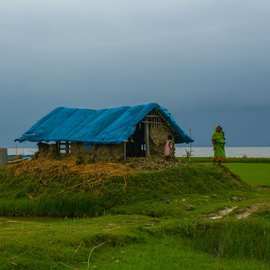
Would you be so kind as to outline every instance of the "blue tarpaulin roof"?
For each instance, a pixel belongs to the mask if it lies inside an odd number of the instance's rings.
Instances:
[[[155,103],[149,103],[149,104],[133,106],[127,106],[97,110],[59,107],[55,109],[40,120],[18,139],[15,140],[21,142],[27,141],[32,142],[66,141],[77,142],[82,142],[92,144],[118,144],[128,140],[131,135],[135,132],[136,126],[142,119],[154,109],[158,110],[171,126],[174,132],[176,143],[188,143],[193,141],[177,124],[167,109],[164,108]]]

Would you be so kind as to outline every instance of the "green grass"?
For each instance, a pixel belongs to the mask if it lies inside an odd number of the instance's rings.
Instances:
[[[226,159],[227,161],[227,163],[270,163],[270,158],[258,158],[240,157],[230,157]],[[194,163],[213,163],[213,158],[211,157],[192,157],[191,162]],[[188,162],[190,161],[186,158],[179,158],[184,162]]]
[[[261,270],[270,268],[268,264],[249,259],[225,259],[214,257],[208,254],[198,251],[195,252],[184,240],[179,237],[164,236],[157,239],[152,239],[143,245],[139,244],[133,244],[122,247],[117,247],[112,250],[102,249],[98,251],[98,256],[94,256],[90,269],[102,269],[107,270],[114,269],[137,270],[160,269],[164,270],[169,269],[175,269],[184,270],[195,269],[208,270],[215,269],[229,270],[233,269],[244,270],[261,269]]]
[[[26,176],[15,177],[6,174],[4,170],[0,171],[0,214],[7,216],[0,218],[0,269],[6,270],[13,269],[120,269],[130,270],[159,269],[165,270],[178,269],[217,269],[222,270],[237,269],[241,270],[262,269],[270,269],[270,203],[269,192],[255,189],[226,168],[209,164],[184,164],[180,167],[161,171],[144,172],[124,178],[115,176],[94,189],[88,181],[77,187],[81,180],[75,177],[64,179],[46,179],[47,186],[37,179]],[[217,215],[224,207],[233,209],[228,215],[216,220],[211,220],[210,217]],[[255,206],[257,207],[255,212],[245,219],[238,220],[238,215]],[[248,169],[250,164],[243,163]],[[255,163],[251,165],[269,165]]]
[[[157,200],[167,196],[178,196],[184,194],[202,194],[206,195],[214,193],[220,194],[237,192],[239,189],[244,190],[252,190],[249,186],[239,179],[235,179],[230,173],[225,172],[223,168],[206,164],[195,164],[191,166],[185,164],[180,167],[168,169],[161,171],[144,172],[124,177],[114,177],[103,182],[97,187],[93,187],[87,179],[84,183],[79,177],[71,177],[64,180],[46,179],[46,186],[39,179],[25,175],[17,177],[6,174],[4,170],[0,175],[0,215],[10,216],[14,215],[35,216],[49,216],[74,217],[97,216],[104,214],[113,207],[121,205],[127,205],[134,203],[152,199]]]
[[[110,247],[131,243],[137,243],[144,242],[146,237],[135,228],[149,223],[152,218],[134,215],[132,216],[110,216],[94,219],[80,219],[70,220],[72,219],[56,220],[33,219],[27,220],[18,218],[14,219],[8,219],[4,218],[0,219],[1,228],[0,235],[0,261],[1,269],[63,269],[63,264],[69,264],[75,267],[83,267],[90,251],[93,247],[102,242],[106,242]],[[79,246],[78,252],[74,253]]]
[[[244,180],[250,184],[261,185],[266,186],[270,186],[270,163],[227,163],[226,166],[227,167],[234,173],[238,175]]]
[[[73,219],[42,219],[0,218],[1,227],[0,236],[0,261],[1,269],[94,269],[201,269],[269,269],[270,262],[269,241],[269,223],[256,223],[256,218],[250,221],[223,220],[219,222],[182,220],[168,218],[162,219],[136,215],[109,215],[98,218]]]

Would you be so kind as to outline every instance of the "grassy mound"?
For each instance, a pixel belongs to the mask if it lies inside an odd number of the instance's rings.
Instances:
[[[80,174],[60,174],[58,178],[58,169],[56,174],[48,173],[47,178],[43,171],[39,174],[39,170],[34,170],[26,171],[23,167],[19,174],[17,170],[1,169],[0,174],[0,215],[64,216],[74,217],[75,216],[100,216],[113,207],[121,205],[127,205],[135,202],[153,199],[158,200],[165,196],[174,196],[186,194],[199,194],[226,193],[241,190],[247,190],[251,188],[240,180],[236,178],[223,168],[216,166],[195,164],[191,166],[183,164],[180,166],[157,171],[133,172],[133,173],[121,170],[112,165],[101,168],[97,166],[95,173],[86,166],[81,171],[88,171],[82,178]],[[52,168],[47,169],[53,172],[57,169]],[[58,168],[65,165],[61,164],[56,166]]]

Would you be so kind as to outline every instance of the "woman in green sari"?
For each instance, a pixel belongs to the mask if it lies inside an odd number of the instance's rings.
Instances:
[[[225,148],[225,141],[224,132],[222,131],[222,127],[219,125],[218,125],[215,130],[215,131],[212,136],[212,143],[214,147],[214,163],[218,162],[218,164],[221,164],[221,162],[225,162],[226,161]]]

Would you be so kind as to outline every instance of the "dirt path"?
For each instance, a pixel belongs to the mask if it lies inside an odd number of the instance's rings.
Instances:
[[[260,202],[262,203],[257,203],[252,205],[248,207],[238,211],[235,215],[236,218],[239,219],[243,219],[247,218],[258,211],[259,210],[263,207],[266,206],[270,206],[270,202]],[[221,219],[230,215],[234,210],[238,208],[237,206],[232,206],[234,207],[227,207],[223,209],[221,209],[218,213],[214,214],[210,214],[207,218],[213,220],[217,219]]]
[[[270,202],[263,202],[261,203],[257,203],[249,207],[244,209],[239,213],[236,216],[237,219],[243,219],[247,218],[254,213],[256,213],[261,207],[266,206],[270,206]]]

